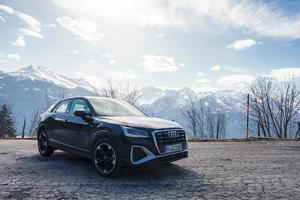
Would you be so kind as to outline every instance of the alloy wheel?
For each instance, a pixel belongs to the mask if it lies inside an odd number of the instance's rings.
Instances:
[[[41,152],[43,153],[47,150],[48,146],[48,142],[46,134],[43,130],[39,135],[38,140],[38,147],[40,151]]]
[[[116,163],[116,154],[114,149],[110,144],[106,143],[100,143],[95,150],[94,154],[94,158],[95,164],[97,168],[100,172],[104,174],[108,174],[112,172],[114,170]]]

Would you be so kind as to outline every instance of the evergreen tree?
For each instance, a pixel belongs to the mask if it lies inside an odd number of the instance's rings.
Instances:
[[[12,111],[9,105],[3,104],[0,111],[0,137],[9,136],[15,136],[15,130],[14,121],[15,121],[12,115]]]

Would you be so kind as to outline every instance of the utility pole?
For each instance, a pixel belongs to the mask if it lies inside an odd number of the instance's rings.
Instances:
[[[258,120],[257,129],[257,136],[260,137],[260,122]]]
[[[297,139],[297,137],[300,138],[300,122],[298,122],[298,130],[295,138]]]
[[[249,97],[250,99],[249,94],[248,92],[247,97],[247,125],[246,136],[247,140],[249,136]]]
[[[24,139],[25,130],[26,124],[26,116],[24,119],[22,133],[22,139]]]

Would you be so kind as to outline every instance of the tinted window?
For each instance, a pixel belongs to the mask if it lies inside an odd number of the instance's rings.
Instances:
[[[132,105],[124,101],[112,99],[104,98],[100,98],[94,97],[96,98],[90,98],[89,101],[93,107],[97,115],[112,116],[145,116],[145,114],[138,109]]]
[[[86,113],[91,114],[91,111],[88,105],[84,100],[80,99],[76,99],[75,101],[74,99],[71,107],[70,112],[71,113],[73,114],[75,111],[85,111]]]
[[[66,113],[68,108],[68,106],[70,102],[70,100],[65,100],[67,101],[62,101],[57,107],[55,111],[57,113]]]

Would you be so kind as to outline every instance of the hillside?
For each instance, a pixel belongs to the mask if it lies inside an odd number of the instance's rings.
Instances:
[[[80,79],[75,79],[60,75],[50,70],[49,68],[40,66],[30,66],[11,72],[0,72],[0,98],[2,102],[11,104],[16,118],[17,133],[21,133],[21,125],[25,116],[29,122],[33,114],[38,110],[41,112],[46,109],[46,96],[54,101],[63,94],[64,97],[78,96],[83,95],[94,95],[94,87],[82,78]],[[142,95],[139,101],[140,107],[145,107],[157,116],[176,121],[182,124],[186,124],[180,111],[186,107],[186,99],[191,97],[201,99],[207,107],[211,107],[215,109],[221,109],[227,112],[228,119],[227,134],[229,138],[242,136],[238,134],[240,131],[239,125],[243,122],[241,116],[238,112],[241,108],[239,101],[239,95],[236,91],[201,92],[197,92],[188,87],[176,90],[172,89],[162,89],[151,86],[138,89],[138,92]]]

